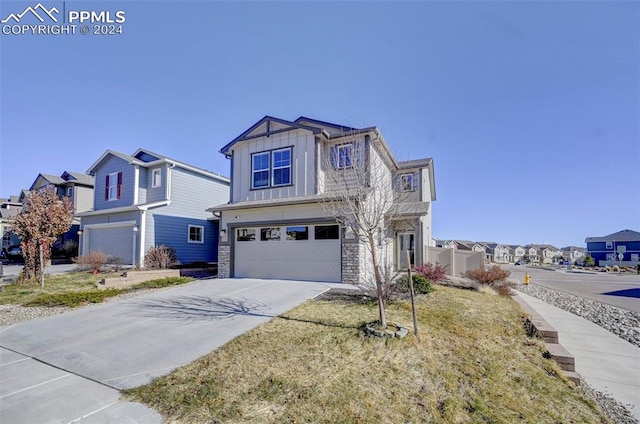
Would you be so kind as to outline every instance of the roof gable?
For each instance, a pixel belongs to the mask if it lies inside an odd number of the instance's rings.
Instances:
[[[602,237],[587,237],[584,241],[588,243],[590,242],[625,241],[640,241],[640,233],[629,229],[625,229]]]
[[[265,116],[233,140],[223,147],[220,151],[222,154],[229,155],[231,147],[237,143],[247,140],[264,136],[268,136],[272,134],[300,129],[312,132],[314,134],[318,134],[323,131],[319,128],[288,121],[282,119],[269,116]]]
[[[91,175],[95,174],[97,169],[102,165],[103,161],[112,156],[119,158],[126,162],[130,164],[144,165],[144,162],[138,160],[133,157],[120,152],[115,151],[111,150],[106,150],[92,166],[87,170],[87,174]]]

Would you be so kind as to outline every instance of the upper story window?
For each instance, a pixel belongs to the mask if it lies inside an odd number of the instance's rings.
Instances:
[[[204,243],[204,226],[188,225],[188,242],[191,243]]]
[[[264,152],[252,154],[252,189],[282,186],[291,184],[292,176],[292,150],[290,146],[289,148],[280,149],[269,152]]]
[[[613,243],[611,241],[607,241],[606,243],[605,241],[605,248],[608,249],[613,249]]]
[[[156,188],[161,187],[162,179],[162,173],[160,168],[158,168],[152,170],[152,188]]]
[[[68,188],[67,186],[66,192],[66,196],[71,197],[73,196],[73,186],[69,186]]]
[[[286,149],[276,150],[272,152],[273,160],[273,170],[272,185],[275,186],[287,185],[291,183],[291,147]]]
[[[411,191],[415,191],[417,187],[415,174],[402,174],[400,177],[400,183],[399,190],[404,192]]]
[[[270,155],[268,151],[264,153],[254,154],[252,156],[252,188],[262,188],[270,186],[269,185]]]
[[[348,144],[339,145],[331,147],[330,156],[331,166],[335,169],[342,169],[351,167],[353,162],[353,144],[350,143]]]
[[[122,172],[118,172],[114,173],[111,173],[106,176],[105,187],[105,200],[110,201],[120,199],[121,195],[122,179]]]

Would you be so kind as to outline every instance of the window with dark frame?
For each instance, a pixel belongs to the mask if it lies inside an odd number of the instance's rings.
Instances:
[[[291,182],[291,148],[283,149],[272,151],[272,161],[273,165],[272,176],[272,185],[275,186],[289,185]]]
[[[307,226],[291,226],[286,228],[286,240],[308,240],[309,232]]]
[[[237,240],[240,241],[255,241],[256,237],[256,230],[252,228],[248,229],[247,228],[237,229]]]
[[[269,186],[270,160],[270,155],[268,151],[263,153],[257,153],[252,155],[252,188],[264,188]]]
[[[262,228],[261,231],[261,241],[276,241],[281,240],[281,231],[279,227],[270,227],[266,228]]]
[[[335,240],[339,239],[339,225],[316,225],[314,229],[315,240]]]

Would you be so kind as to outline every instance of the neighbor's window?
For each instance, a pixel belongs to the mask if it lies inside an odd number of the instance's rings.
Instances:
[[[188,225],[188,242],[191,243],[203,243],[204,241],[204,226]]]
[[[339,239],[339,225],[315,225],[315,240],[330,240]]]
[[[253,229],[242,228],[237,230],[237,240],[240,241],[254,241],[256,238],[256,231],[257,230]]]
[[[279,227],[270,227],[268,228],[262,228],[261,231],[261,241],[269,241],[280,240],[281,238],[281,232]]]
[[[287,185],[291,183],[291,148],[285,148],[287,149],[276,150],[272,152],[273,164],[273,174],[272,185],[275,186]]]
[[[66,192],[66,196],[71,197],[73,196],[73,186],[69,186],[68,188],[67,186]]]
[[[291,226],[286,228],[286,240],[308,240],[308,236],[309,234],[307,226]]]
[[[611,242],[605,242],[606,246],[604,247],[607,249],[612,249],[613,247],[613,243]]]
[[[153,169],[152,172],[152,188],[154,188],[161,187],[162,177],[161,169]]]
[[[404,174],[400,176],[400,191],[414,191],[416,188],[416,184],[415,175],[413,174]]]
[[[261,188],[269,186],[270,152],[252,154],[252,188]]]
[[[117,172],[106,175],[105,192],[105,200],[110,201],[120,199],[121,195],[122,177],[122,172]]]

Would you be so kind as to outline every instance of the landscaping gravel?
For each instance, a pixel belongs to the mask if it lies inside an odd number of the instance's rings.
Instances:
[[[516,284],[515,289],[519,291],[542,300],[547,303],[572,313],[588,320],[615,334],[636,346],[640,347],[640,314],[573,295],[554,290],[534,284],[525,285],[522,281],[512,281]],[[613,422],[620,424],[635,424],[639,422],[627,408],[608,395],[592,388],[583,381],[581,388]]]
[[[525,285],[520,281],[514,281],[516,285],[515,289],[524,293],[542,300],[547,303],[572,313],[588,320],[619,336],[621,338],[640,348],[640,314],[627,310],[605,304],[592,300],[554,290],[534,284]]]

